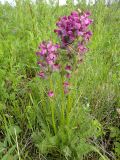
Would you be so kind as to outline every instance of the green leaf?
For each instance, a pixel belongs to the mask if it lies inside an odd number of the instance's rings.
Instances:
[[[20,127],[18,126],[10,126],[8,129],[8,133],[9,131],[10,135],[14,135],[17,134],[18,135],[21,131]]]
[[[71,157],[72,152],[71,151],[69,147],[68,146],[64,146],[63,151],[64,154],[67,160],[68,157]]]

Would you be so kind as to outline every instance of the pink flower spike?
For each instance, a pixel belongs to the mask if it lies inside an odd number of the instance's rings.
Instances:
[[[87,12],[89,11],[83,13],[82,11],[80,15],[78,11],[74,11],[68,16],[64,16],[60,18],[59,19],[57,23],[56,22],[57,27],[58,28],[54,30],[55,34],[56,32],[58,36],[61,40],[63,42],[61,43],[64,47],[65,48],[71,43],[72,43],[79,37],[80,37],[84,38],[84,33],[87,31],[89,24],[90,26],[93,21],[92,19],[88,18],[90,16],[90,12]],[[86,41],[89,38],[87,34],[87,38]]]
[[[42,70],[38,75],[40,78],[44,79],[45,78],[45,74]]]
[[[54,92],[50,90],[48,93],[49,98],[50,97],[53,97],[54,96]]]

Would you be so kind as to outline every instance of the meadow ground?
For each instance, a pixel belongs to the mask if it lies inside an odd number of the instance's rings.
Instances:
[[[83,160],[104,160],[113,159],[120,160],[120,75],[120,3],[115,3],[110,6],[105,6],[102,2],[98,2],[95,6],[86,6],[83,2],[77,6],[70,5],[61,7],[57,6],[53,7],[43,3],[33,4],[27,1],[26,2],[18,1],[17,5],[14,8],[7,4],[3,5],[0,4],[0,160],[36,160],[40,159],[43,160],[65,160]],[[67,15],[72,11],[79,8],[82,10],[90,10],[94,21],[91,27],[93,35],[89,44],[89,51],[85,56],[84,61],[81,65],[77,74],[72,77],[71,82],[76,86],[74,87],[71,96],[65,97],[58,92],[58,97],[56,97],[54,101],[49,100],[46,94],[47,82],[40,79],[37,75],[39,68],[37,64],[37,58],[35,53],[40,42],[44,40],[53,40],[54,42],[58,42],[58,38],[53,31],[56,27],[55,24],[60,16]],[[53,79],[58,82],[60,81],[59,76],[55,74]],[[61,90],[59,82],[57,84],[56,90]]]

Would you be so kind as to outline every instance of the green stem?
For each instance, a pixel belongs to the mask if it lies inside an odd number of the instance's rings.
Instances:
[[[65,115],[65,111],[64,102],[64,89],[63,84],[64,80],[62,72],[63,73],[62,71],[61,76],[61,84],[62,88],[61,86],[62,90],[62,98],[61,111],[61,125],[64,125],[65,116],[64,118]]]
[[[55,104],[51,103],[51,107],[52,119],[52,123],[54,131],[55,135],[56,133],[56,127],[55,118],[54,105]]]
[[[56,129],[55,116],[55,107],[54,100],[50,100],[51,109],[52,119],[52,123],[54,131],[55,135],[56,133]],[[50,76],[50,87],[53,91],[53,87],[52,76]]]

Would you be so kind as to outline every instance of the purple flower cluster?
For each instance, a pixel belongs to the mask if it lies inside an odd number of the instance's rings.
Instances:
[[[90,12],[84,12],[74,11],[68,16],[62,16],[56,24],[58,28],[53,31],[57,34],[61,41],[60,45],[58,44],[53,44],[51,41],[47,42],[43,41],[39,46],[39,50],[36,53],[39,58],[38,66],[39,65],[41,69],[41,70],[38,74],[40,78],[46,78],[48,72],[50,74],[54,71],[60,71],[62,77],[63,75],[64,77],[63,86],[65,94],[69,93],[69,88],[70,84],[69,81],[71,77],[71,72],[74,72],[77,67],[77,63],[81,62],[83,59],[84,54],[89,50],[86,46],[92,35],[92,32],[87,28],[92,24],[93,20],[89,18],[90,14]],[[48,91],[48,97],[53,97],[54,95],[53,91],[52,90]],[[62,48],[66,50],[66,52],[62,52]]]
[[[91,31],[88,30],[88,26],[92,23],[92,20],[89,18],[90,14],[89,12],[86,12],[82,14],[78,13],[80,12],[74,11],[69,16],[65,16],[61,17],[57,23],[56,24],[58,28],[59,29],[55,29],[54,32],[56,32],[61,39],[62,43],[62,46],[66,46],[72,43],[77,39],[78,40],[80,36],[82,39],[82,44],[84,40],[85,41],[88,41],[90,38],[92,34]]]
[[[36,53],[38,57],[39,55],[40,59],[38,63],[38,64],[41,68],[41,73],[40,71],[39,75],[41,78],[45,78],[45,72],[54,70],[58,70],[59,69],[59,65],[55,62],[57,62],[58,54],[58,49],[61,47],[57,44],[54,45],[54,43],[53,45],[51,41],[49,42],[48,43],[43,41],[39,46],[39,49]]]

